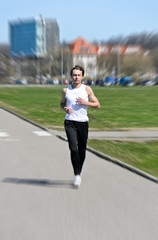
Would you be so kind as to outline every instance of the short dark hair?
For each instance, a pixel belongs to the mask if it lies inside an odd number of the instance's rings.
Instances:
[[[72,77],[73,70],[80,70],[82,72],[82,76],[84,76],[84,68],[83,67],[79,65],[75,65],[71,70],[70,74]]]

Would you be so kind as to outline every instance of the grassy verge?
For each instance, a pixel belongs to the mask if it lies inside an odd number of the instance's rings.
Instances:
[[[156,177],[158,177],[158,157],[157,159],[158,153],[158,141],[152,141],[144,143],[129,142],[115,141],[95,140],[88,140],[88,146],[93,148],[101,152],[110,156],[118,159],[141,170],[150,174]]]

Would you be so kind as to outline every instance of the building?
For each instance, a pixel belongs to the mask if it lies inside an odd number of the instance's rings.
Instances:
[[[56,21],[57,20],[49,19],[45,19],[46,27],[46,49],[49,54],[49,51],[51,51],[51,49],[60,45],[59,34],[59,27]]]
[[[71,51],[73,58],[73,65],[75,65],[79,64],[83,66],[85,70],[85,76],[91,76],[92,78],[96,75],[97,69],[96,70],[97,57],[96,59],[98,49],[97,46],[94,45],[88,42],[84,39],[81,37],[79,37],[73,42],[69,44],[69,47]]]
[[[39,18],[33,18],[25,20],[22,20],[12,21],[9,23],[10,31],[10,53],[12,57],[43,57],[46,53],[46,41],[45,24],[45,20],[41,17],[37,17]]]
[[[97,58],[103,55],[104,56],[108,56],[112,54],[118,54],[124,56],[136,55],[140,55],[143,54],[143,50],[141,46],[139,45],[99,45],[97,46],[90,43],[81,37],[79,37],[73,42],[69,44],[69,47],[71,51],[73,60],[73,65],[77,65],[78,64],[83,66],[85,70],[85,76],[91,77],[92,78],[96,76],[98,71],[97,66]]]
[[[59,46],[59,29],[58,25],[56,21],[52,19],[44,19],[41,15],[40,17],[22,20],[22,19],[14,21],[10,21],[9,23],[10,35],[10,53],[12,57],[43,57],[47,54],[46,53],[50,51],[52,47],[57,46]]]

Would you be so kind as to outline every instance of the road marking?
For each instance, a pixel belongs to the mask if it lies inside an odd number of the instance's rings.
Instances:
[[[4,132],[0,132],[0,137],[8,137],[10,135],[8,133]]]
[[[4,138],[0,138],[0,141],[7,142],[16,142],[20,141],[20,139],[16,139]]]
[[[34,131],[32,132],[38,136],[51,136],[53,135],[48,132],[44,131]]]
[[[4,132],[0,131],[0,141],[7,142],[13,142],[11,141],[16,142],[21,140],[19,139],[8,138],[10,135],[6,132]]]

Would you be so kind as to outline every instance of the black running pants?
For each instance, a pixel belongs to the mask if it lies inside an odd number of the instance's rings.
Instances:
[[[74,175],[80,175],[86,155],[86,148],[88,136],[88,122],[79,122],[75,121],[65,120],[64,124],[65,130],[68,140],[71,157],[71,160],[74,172]]]

